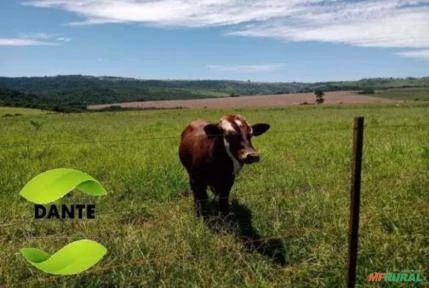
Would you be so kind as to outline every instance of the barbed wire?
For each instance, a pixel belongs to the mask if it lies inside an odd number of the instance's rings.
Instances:
[[[242,245],[240,246],[246,247],[246,245],[256,245],[255,243],[259,243],[258,245],[262,245],[270,241],[277,240],[288,237],[293,236],[300,236],[316,232],[326,231],[322,228],[304,228],[302,229],[295,229],[292,234],[290,231],[281,233],[273,236],[267,237],[259,237],[256,239],[243,240],[243,239],[237,239],[238,243],[226,245],[225,244],[217,245],[217,248],[222,249],[237,248],[237,245]],[[172,258],[184,257],[188,255],[192,256],[192,251],[183,251],[177,254],[157,257],[149,259],[145,258],[139,258],[117,264],[113,261],[99,268],[96,268],[86,271],[78,276],[83,276],[91,274],[96,274],[107,271],[119,268],[123,268],[134,265],[139,264],[147,264],[147,262],[168,260]],[[59,279],[64,279],[60,276],[49,276],[51,277],[40,278],[26,281],[22,281],[18,284],[28,288],[28,286],[26,285],[43,282],[44,283]],[[246,262],[241,256],[239,260]],[[240,238],[240,235],[234,235],[239,238]],[[280,253],[283,251],[277,251]]]
[[[217,242],[216,248],[221,249],[228,249],[228,251],[232,251],[236,250],[238,245],[245,248],[249,245],[256,245],[254,246],[250,246],[255,252],[258,248],[258,245],[263,245],[268,243],[271,241],[282,239],[293,236],[299,236],[308,235],[312,233],[324,233],[331,232],[334,230],[341,230],[342,228],[343,227],[335,226],[321,227],[306,227],[289,229],[268,237],[240,235],[237,229],[232,232],[227,234],[232,236],[236,239],[234,243],[226,244],[223,242]],[[94,274],[96,274],[120,268],[124,268],[139,264],[143,265],[155,261],[172,260],[186,256],[193,256],[192,251],[186,250],[172,255],[168,255],[150,258],[142,258],[132,259],[126,262],[116,263],[117,261],[112,261],[107,263],[101,267],[88,270],[79,275],[79,277]],[[19,285],[21,287],[37,283],[46,283],[60,279],[63,280],[62,276],[51,276],[49,277],[32,279],[11,284],[10,287]],[[40,237],[40,239],[44,239],[47,237],[53,237],[67,239],[72,239],[78,236],[68,236],[50,235],[45,237]],[[240,253],[239,256],[239,260],[247,263]],[[134,228],[133,232],[140,230],[142,230]],[[347,225],[342,229],[347,230]],[[109,232],[109,236],[113,236],[111,232]],[[219,243],[223,243],[220,246]]]
[[[18,238],[11,237],[7,235],[5,235],[7,239],[16,243],[20,243],[33,240],[48,239],[52,238],[59,239],[75,239],[79,237],[88,237],[88,235],[93,234],[97,237],[103,237],[106,235],[100,235],[100,230],[93,233],[82,232],[78,232],[74,235],[70,236],[69,233],[67,235],[62,233],[55,233],[47,235],[29,236],[22,236],[22,235]],[[126,227],[131,226],[133,227],[133,231],[137,231],[143,229],[138,227],[143,227],[148,224],[152,224],[151,219],[146,219],[146,220],[134,222],[132,221],[128,223],[121,223]],[[105,214],[101,214],[96,218],[101,217],[102,219],[108,221],[112,218],[102,218],[108,216],[120,216],[116,220],[120,222],[124,219],[120,217],[128,214],[125,213],[109,213]],[[206,221],[214,223],[214,222],[218,221],[225,223],[231,219],[226,218],[226,219],[220,216],[209,215]],[[25,221],[16,222],[12,223],[7,223],[9,226],[17,224],[28,223],[29,221],[27,220]],[[100,225],[100,221],[90,221],[83,224],[87,225],[88,223]],[[109,235],[116,232],[124,232],[119,229],[114,230],[107,233]],[[303,230],[314,229],[324,230],[327,228],[303,228]],[[366,217],[362,214],[360,219],[364,222],[371,222],[367,220],[364,221]],[[54,220],[46,220],[48,221],[52,221],[51,223],[55,223],[54,221],[64,221],[62,220],[52,219]],[[240,217],[233,213],[231,217]],[[173,206],[168,204],[164,206]],[[297,230],[297,228],[293,228],[293,230]],[[100,227],[104,228],[104,226],[100,226]],[[33,219],[31,220],[38,221]],[[23,240],[20,242],[18,241]]]
[[[145,205],[138,208],[146,210],[147,208],[151,208],[153,210],[169,208],[175,207],[179,206],[178,200],[183,200],[180,204],[194,204],[192,192],[188,192],[186,196],[182,195],[177,195],[180,196],[165,202],[150,199],[141,202]],[[256,194],[252,193],[246,193],[238,194],[234,193],[233,192],[234,196],[226,197],[219,197],[215,195],[213,198],[209,197],[206,199],[200,199],[199,202],[205,202],[209,204],[215,204],[218,200],[223,199],[230,199],[233,201],[237,201],[244,202],[250,200],[260,199],[266,196],[270,198],[270,199],[274,199],[273,194],[267,195]],[[0,227],[4,227],[11,226],[18,224],[33,222],[56,221],[57,219],[48,220],[44,219],[24,219],[20,217],[10,219],[9,222],[0,223]],[[103,213],[97,214],[97,219],[104,219],[110,216],[114,216],[121,217],[130,215],[130,211],[126,211],[122,213],[115,212],[107,213]],[[91,219],[88,223],[96,222]],[[65,221],[60,219],[57,221]],[[122,220],[119,217],[118,220]]]
[[[229,231],[236,234],[232,234],[234,235],[250,239],[240,241],[240,243],[247,244],[274,240],[287,237],[307,234],[315,232],[330,231],[340,229],[336,226],[322,227],[314,227],[290,228],[286,231],[282,231],[277,234],[267,237],[258,236],[260,237],[244,236],[237,235],[237,231],[230,229],[238,228],[239,224],[233,220],[224,219],[221,217],[217,216],[210,219],[200,221],[205,221],[205,224],[213,228],[219,228],[219,231]],[[52,238],[59,239],[76,239],[84,237],[94,239],[105,239],[107,234],[107,239],[111,239],[119,234],[121,235],[124,231],[117,229],[106,233],[105,235],[91,235],[88,233],[81,232],[71,236],[62,233],[38,236],[25,237],[23,242],[30,240],[44,240]],[[144,230],[143,225],[133,225],[133,232]],[[348,230],[347,225],[344,226],[344,230]],[[22,242],[13,241],[14,243],[21,244]],[[220,229],[224,227],[224,230]]]
[[[167,206],[171,205],[172,206],[177,205],[177,201],[186,197],[184,197],[192,194],[191,190],[185,192],[179,193],[175,199],[170,199],[166,202],[161,200],[143,199],[142,202],[145,206],[145,209],[149,207],[153,209],[156,209],[160,207],[165,208],[166,204]],[[5,227],[23,223],[28,223],[29,219],[22,219],[22,217],[15,218],[11,218],[9,222],[4,222],[0,223],[0,227]],[[236,198],[230,198],[233,199],[250,199],[257,198],[259,199],[264,196],[259,195],[261,194],[246,193],[241,194],[235,194]],[[103,217],[115,214],[117,217],[118,213],[103,213],[98,215],[98,217]],[[410,127],[410,125],[396,125],[394,126],[390,125],[387,127]],[[208,199],[204,200],[199,201],[206,201],[211,202],[214,200],[209,197]],[[147,138],[150,139],[166,139],[158,137],[159,138]],[[185,176],[182,178],[185,179],[184,182],[187,182],[187,177]],[[130,212],[125,212],[120,215],[126,215]],[[376,126],[374,128],[382,128],[386,126],[383,126],[380,127]],[[219,196],[218,198],[215,193],[215,199],[220,199]],[[29,221],[38,221],[37,219],[33,219]],[[279,133],[283,131],[272,131]],[[422,127],[429,127],[429,123],[428,125]],[[423,126],[417,125],[418,128]],[[315,130],[321,131],[318,129],[310,129]],[[272,198],[272,194],[268,195]],[[172,136],[167,138],[173,138]],[[111,140],[107,142],[112,142]]]
[[[139,258],[141,259],[137,259],[126,262],[126,263],[110,265],[106,265],[105,267],[96,269],[92,269],[79,274],[79,276],[83,276],[91,274],[96,274],[110,270],[121,267],[133,266],[139,264],[147,264],[152,259],[148,260],[148,259]],[[18,287],[28,287],[28,285],[38,283],[45,283],[60,279],[63,280],[65,279],[60,277],[62,276],[49,276],[51,277],[40,278],[32,280],[24,281],[20,282]],[[167,256],[155,258],[158,260],[161,260],[171,258],[171,254]],[[178,255],[180,256],[184,256],[185,254],[183,253]],[[13,285],[9,287],[13,287],[18,284],[13,284]]]
[[[96,145],[100,144],[123,143],[138,141],[150,141],[154,140],[175,139],[180,140],[180,134],[174,136],[162,136],[140,137],[136,137],[123,139],[119,139],[85,140],[74,140],[58,142],[52,141],[38,142],[40,143],[30,142],[4,143],[0,143],[0,147],[5,149],[25,147],[44,146],[78,145],[90,144],[94,144]],[[352,128],[347,126],[348,127],[329,127],[307,128],[301,129],[303,128],[280,130],[272,130],[268,133],[272,134],[287,133],[299,132],[299,133],[316,131],[320,132],[333,131],[344,131]],[[419,124],[407,125],[403,124],[393,125],[365,125],[365,129],[397,128],[422,128],[429,127],[429,123]],[[224,136],[221,134],[215,134],[209,135],[203,134],[205,135],[197,135],[192,137],[215,137]]]

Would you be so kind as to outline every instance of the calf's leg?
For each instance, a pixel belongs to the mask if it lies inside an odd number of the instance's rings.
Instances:
[[[234,178],[230,178],[232,179],[224,179],[224,181],[218,183],[215,188],[219,195],[219,208],[222,216],[227,216],[229,213],[229,197],[230,191],[234,182]]]
[[[207,207],[208,196],[207,193],[207,184],[203,183],[200,181],[193,179],[195,178],[190,178],[190,185],[193,192],[196,212],[197,217],[205,216],[207,211],[206,207]]]

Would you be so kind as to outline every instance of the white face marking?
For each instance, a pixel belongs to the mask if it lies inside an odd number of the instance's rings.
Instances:
[[[221,128],[225,131],[226,134],[236,134],[237,132],[232,125],[228,120],[222,119],[224,120],[221,120],[220,124]]]
[[[241,170],[242,166],[239,161],[235,158],[231,152],[229,142],[225,139],[227,138],[223,138],[226,151],[227,155],[229,156],[232,161],[233,165],[233,175],[238,175],[239,171]]]
[[[238,115],[236,116],[241,119],[237,119],[232,120],[233,122],[234,123],[231,122],[225,118],[222,118],[220,122],[220,126],[224,131],[225,136],[226,135],[237,134],[241,133],[234,128],[233,124],[237,125],[239,127],[243,127],[248,124],[244,118],[244,117]],[[233,165],[233,175],[237,175],[241,169],[243,165],[235,158],[230,149],[230,145],[227,139],[224,136],[223,140],[227,155],[229,156],[232,161]]]

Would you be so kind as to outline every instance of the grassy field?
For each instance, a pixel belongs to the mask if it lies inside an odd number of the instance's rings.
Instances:
[[[0,117],[16,117],[24,115],[35,115],[46,114],[47,112],[37,109],[24,108],[6,107],[0,107]]]
[[[0,118],[0,286],[33,287],[95,287],[99,286],[162,287],[343,287],[347,255],[352,116],[363,115],[366,120],[358,277],[359,287],[400,287],[367,283],[367,275],[373,272],[397,272],[407,270],[418,270],[429,279],[429,105],[400,105],[292,107],[278,109],[218,110],[175,110],[33,115]],[[180,132],[190,120],[202,117],[216,122],[223,114],[239,112],[252,123],[267,122],[273,126],[269,132],[253,141],[263,156],[261,162],[243,169],[232,191],[234,217],[228,225],[214,220],[210,226],[195,218],[186,175],[178,160],[177,151]],[[60,201],[68,203],[96,203],[96,220],[33,220],[33,205],[19,196],[20,189],[36,174],[58,167],[76,168],[85,171],[100,181],[108,191],[108,195],[95,199],[77,191]],[[52,253],[68,243],[83,238],[94,239],[107,247],[108,253],[100,263],[80,275],[63,277],[51,276],[32,268],[18,252],[22,247],[36,247]],[[287,260],[287,265],[279,265],[281,257]]]
[[[413,88],[396,88],[381,90],[376,91],[376,92],[373,96],[391,99],[396,100],[421,101],[429,101],[429,87],[415,87]]]

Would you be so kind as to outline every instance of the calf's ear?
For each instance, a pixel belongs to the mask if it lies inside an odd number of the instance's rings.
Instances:
[[[270,127],[270,125],[265,123],[259,123],[252,125],[252,129],[253,133],[252,134],[253,136],[257,136],[261,135],[267,131]]]
[[[207,135],[211,137],[218,136],[222,135],[223,131],[222,130],[219,126],[220,125],[214,124],[209,124],[204,127],[204,131],[205,131]]]

